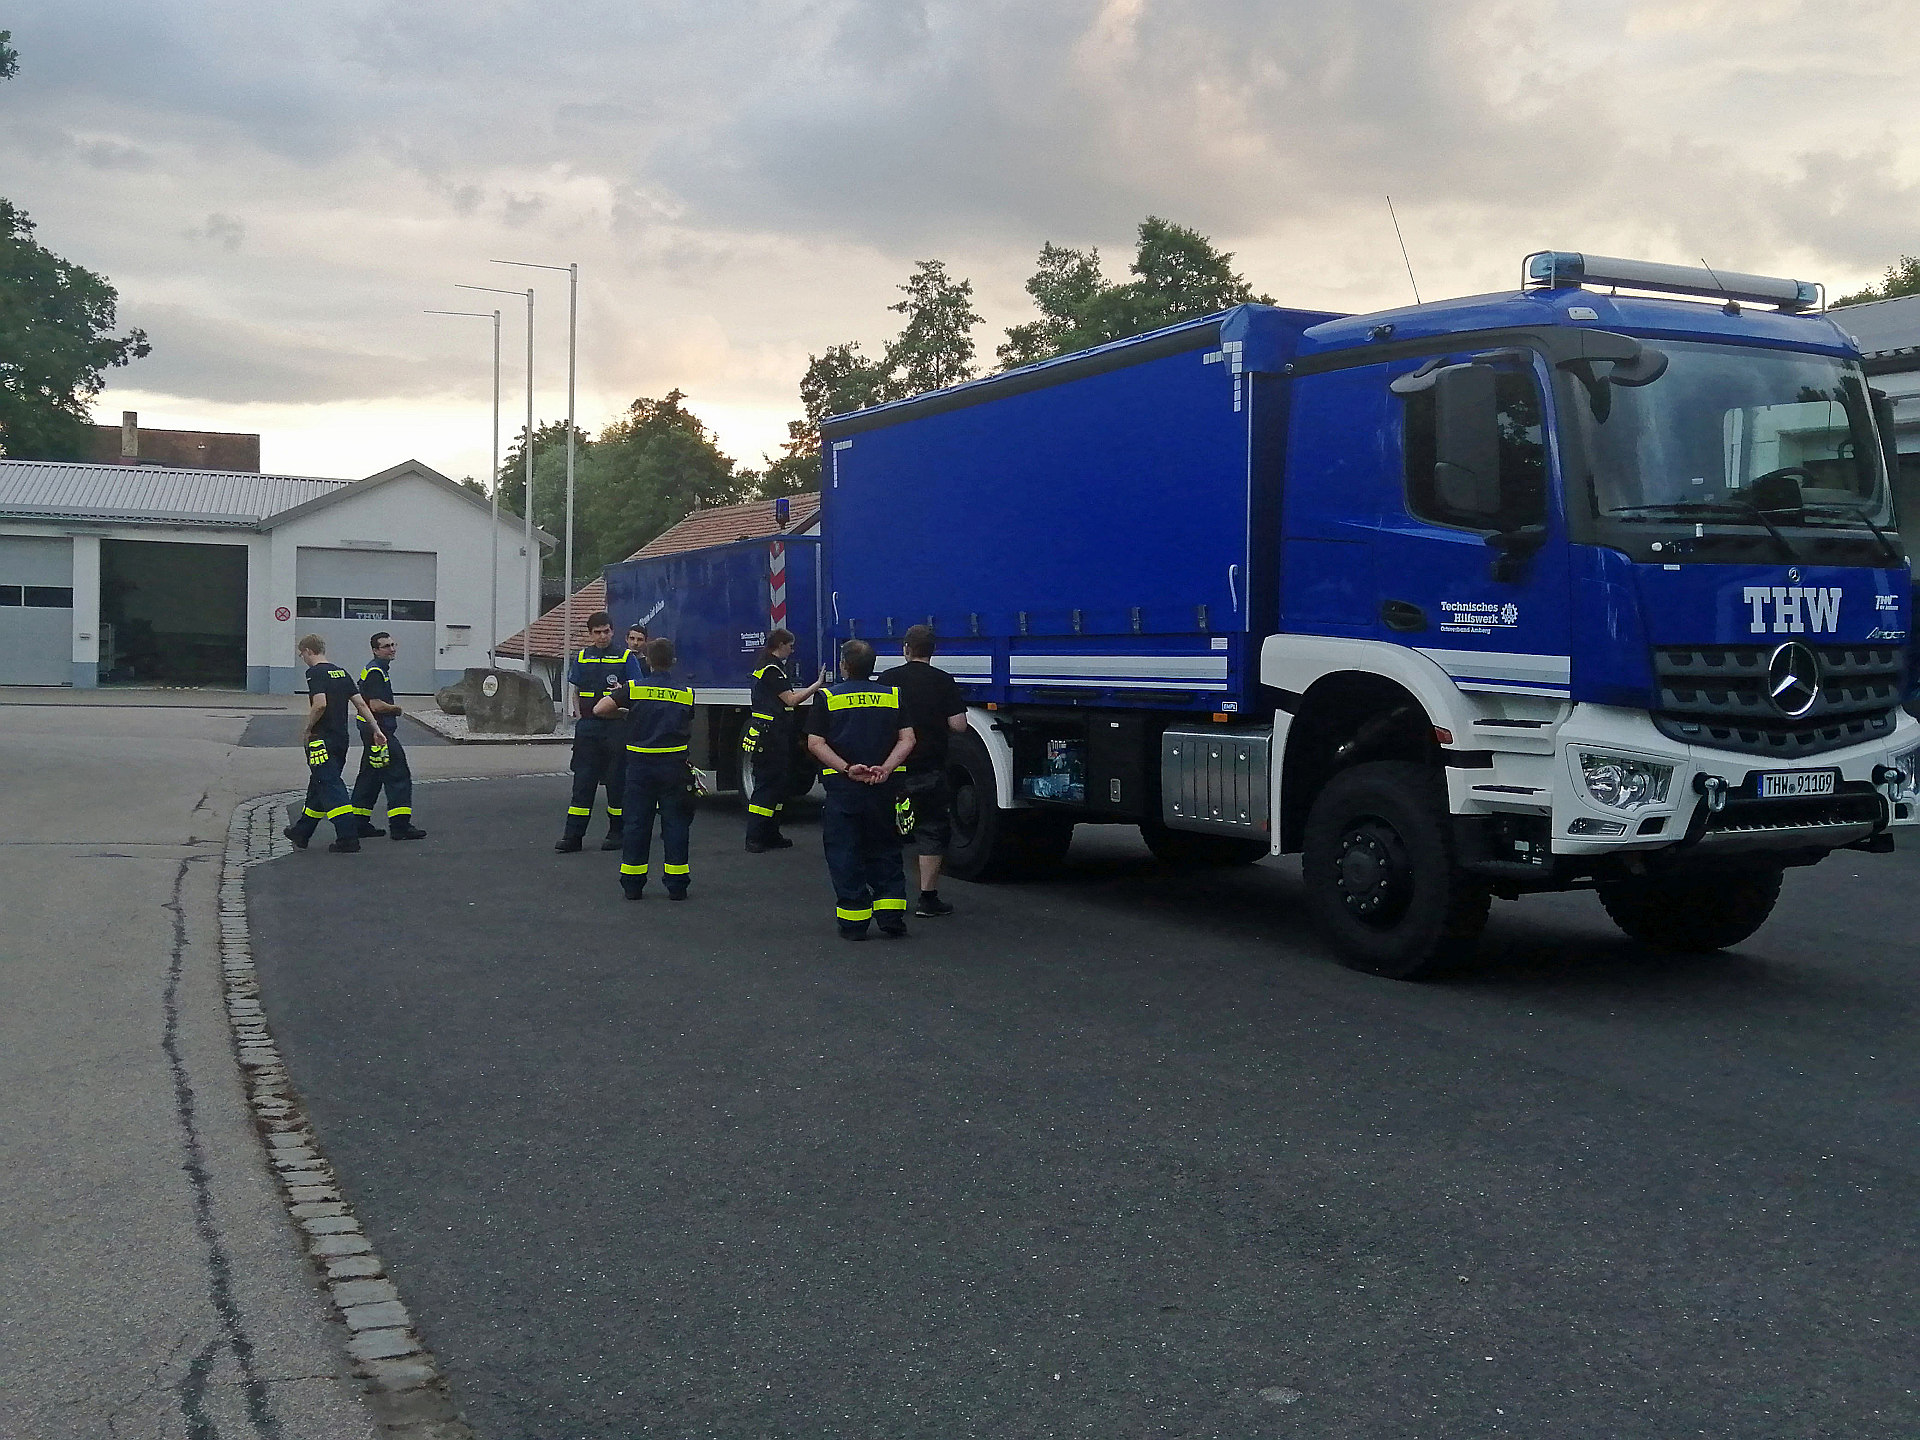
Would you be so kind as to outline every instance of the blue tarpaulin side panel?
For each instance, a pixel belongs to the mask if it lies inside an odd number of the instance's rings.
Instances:
[[[1273,586],[1275,556],[1255,553],[1251,536],[1278,473],[1254,423],[1256,373],[1277,371],[1302,326],[1322,318],[1245,306],[1241,310],[1064,361],[828,423],[823,479],[829,627],[838,638],[856,634],[890,653],[908,625],[932,619],[948,666],[969,680],[973,700],[1075,701],[1208,710],[1255,708],[1257,635],[1251,635],[1250,586]]]

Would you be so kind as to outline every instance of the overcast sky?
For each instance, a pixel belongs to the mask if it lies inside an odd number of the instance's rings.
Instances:
[[[0,191],[31,212],[48,247],[108,275],[155,354],[113,374],[96,418],[136,408],[149,425],[262,431],[267,469],[355,477],[413,456],[457,476],[487,470],[490,326],[421,312],[505,306],[505,432],[524,411],[522,302],[454,290],[453,282],[538,287],[537,413],[565,414],[565,278],[488,264],[497,257],[582,265],[580,423],[596,430],[635,397],[681,388],[734,457],[753,465],[783,437],[808,355],[847,338],[878,347],[898,319],[885,311],[914,260],[937,257],[976,284],[987,361],[1003,327],[1031,316],[1021,285],[1043,240],[1094,245],[1122,279],[1135,223],[1152,212],[1207,232],[1281,303],[1355,311],[1406,303],[1409,287],[1382,196],[1392,194],[1426,298],[1510,288],[1528,249],[1569,248],[1796,276],[1851,290],[1920,245],[1920,151],[1912,101],[1920,44],[1913,0],[1420,0],[1416,3],[1308,0],[571,0],[16,0],[3,11],[21,56],[20,77],[0,87]]]

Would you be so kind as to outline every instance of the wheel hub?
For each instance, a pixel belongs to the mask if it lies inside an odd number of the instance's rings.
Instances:
[[[1406,910],[1412,891],[1412,871],[1402,840],[1389,824],[1377,818],[1356,822],[1342,835],[1336,858],[1335,884],[1348,914],[1370,926],[1383,928],[1396,924]]]

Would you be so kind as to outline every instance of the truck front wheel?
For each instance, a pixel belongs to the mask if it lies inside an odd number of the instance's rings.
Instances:
[[[992,764],[983,744],[970,733],[956,736],[950,746],[949,777],[952,790],[952,834],[944,865],[947,872],[962,880],[985,881],[1028,878],[1048,873],[1064,858],[1072,838],[1073,822],[1058,815],[1027,810],[1007,810],[999,807]]]
[[[1707,953],[1735,945],[1752,935],[1768,918],[1782,887],[1782,871],[1774,866],[1760,866],[1682,875],[1638,878],[1599,887],[1598,895],[1611,920],[1632,939],[1657,948],[1694,953]]]
[[[1307,899],[1322,929],[1350,967],[1392,978],[1414,980],[1470,953],[1488,918],[1489,893],[1457,870],[1453,861],[1444,786],[1433,770],[1415,763],[1382,761],[1359,765],[1334,775],[1314,801],[1305,828],[1303,870]]]

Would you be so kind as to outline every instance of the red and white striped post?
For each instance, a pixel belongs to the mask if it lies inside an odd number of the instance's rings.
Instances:
[[[784,628],[787,616],[786,573],[784,542],[776,540],[769,544],[770,629]]]

